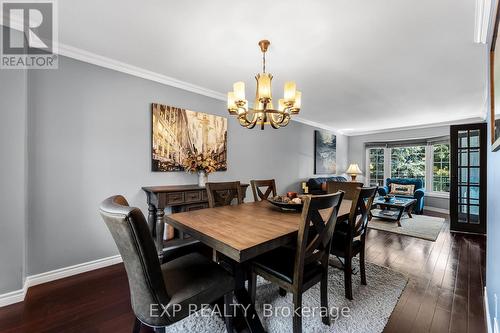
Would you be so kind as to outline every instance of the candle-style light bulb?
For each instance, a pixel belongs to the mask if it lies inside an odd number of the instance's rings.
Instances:
[[[227,107],[229,110],[233,110],[236,109],[235,99],[234,92],[232,91],[227,93]]]
[[[295,98],[296,92],[296,85],[294,81],[290,81],[285,83],[284,94],[284,98],[286,102],[293,102]]]
[[[233,87],[235,99],[236,101],[240,101],[245,100],[245,84],[243,81],[239,81],[239,82],[234,83]]]

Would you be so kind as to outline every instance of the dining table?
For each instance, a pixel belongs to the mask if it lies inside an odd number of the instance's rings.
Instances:
[[[295,211],[285,211],[273,205],[267,201],[260,201],[236,205],[211,208],[173,214],[166,216],[164,222],[200,241],[215,250],[222,262],[232,270],[235,280],[235,287],[234,294],[238,304],[242,305],[235,319],[235,326],[238,331],[259,332],[266,332],[251,302],[249,293],[245,286],[249,264],[253,258],[282,246],[293,244],[296,240],[302,213]],[[342,200],[338,213],[337,222],[348,218],[352,204],[350,200]]]

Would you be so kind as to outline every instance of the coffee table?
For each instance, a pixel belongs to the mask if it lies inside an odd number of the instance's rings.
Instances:
[[[400,221],[405,212],[409,218],[412,218],[412,213],[413,208],[417,201],[416,199],[404,198],[395,198],[390,201],[386,201],[383,197],[376,197],[372,205],[372,210],[378,206],[382,211],[375,213],[370,212],[371,217],[375,217],[383,219],[392,221],[396,221],[399,227],[401,227]]]

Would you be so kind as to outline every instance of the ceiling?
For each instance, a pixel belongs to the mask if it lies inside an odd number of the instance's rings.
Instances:
[[[274,75],[274,97],[280,98],[284,81],[295,80],[303,95],[301,118],[350,134],[384,129],[433,124],[481,116],[485,106],[487,46],[473,43],[475,8],[475,0],[362,0],[289,1],[185,0],[179,1],[59,0],[59,39],[61,43],[226,94],[235,81],[246,80],[248,97],[255,94],[254,75],[260,71],[261,55],[257,43],[263,37],[272,41],[267,57],[267,70]]]

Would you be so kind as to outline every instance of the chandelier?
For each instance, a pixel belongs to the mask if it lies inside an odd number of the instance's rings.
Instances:
[[[227,106],[229,114],[236,116],[241,126],[251,129],[258,125],[263,129],[266,124],[270,125],[276,129],[286,126],[289,122],[292,115],[299,113],[301,105],[301,92],[296,90],[296,84],[292,81],[285,83],[284,90],[284,98],[279,100],[277,109],[273,108],[272,97],[271,82],[273,77],[270,73],[266,73],[266,61],[265,56],[270,43],[268,40],[260,40],[259,45],[263,55],[262,60],[262,73],[256,75],[255,78],[257,82],[256,96],[254,101],[253,108],[249,107],[248,101],[245,98],[245,83],[241,81],[234,83],[232,92],[228,92],[227,99]]]

